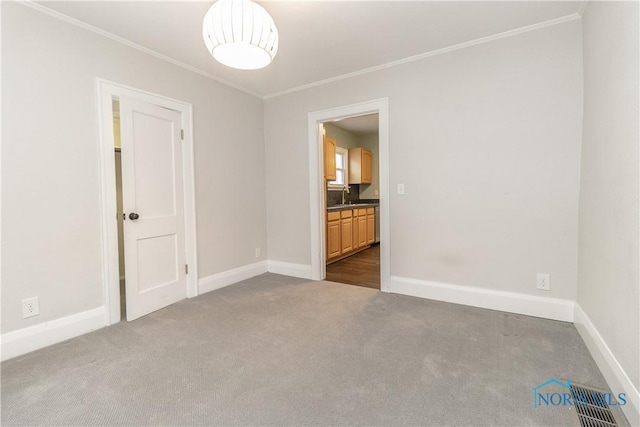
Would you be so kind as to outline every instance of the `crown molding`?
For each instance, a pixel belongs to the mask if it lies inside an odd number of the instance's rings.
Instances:
[[[209,73],[151,49],[145,47],[126,39],[74,18],[56,11],[36,2],[32,0],[17,0],[17,3],[53,17],[73,25],[92,32],[134,49],[138,50],[159,59],[210,79],[224,85],[258,98],[263,99],[262,95]]]
[[[584,12],[587,6],[588,0],[584,0],[580,2],[579,8],[577,12],[577,16],[578,14],[581,18],[584,14]]]
[[[262,99],[268,99],[300,91],[330,83],[398,66],[454,51],[489,42],[548,27],[579,19],[582,17],[576,13],[562,17],[527,26],[480,38],[443,48],[416,55],[399,60],[330,78],[265,95]]]
[[[264,100],[292,93],[370,73],[398,66],[477,45],[560,24],[580,19],[587,4],[587,0],[582,1],[577,13],[484,37],[416,55],[368,68],[317,81],[265,95],[260,94],[216,76],[200,69],[148,48],[84,22],[61,13],[35,2],[34,0],[17,0],[18,3],[48,15],[107,38],[119,43],[150,55],[156,58],[190,71],[247,94]]]

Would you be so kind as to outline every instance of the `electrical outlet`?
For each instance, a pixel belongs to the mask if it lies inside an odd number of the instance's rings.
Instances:
[[[23,318],[27,318],[39,315],[39,306],[38,297],[32,297],[34,298],[22,299],[22,308]]]
[[[256,258],[260,258],[261,254],[261,248],[256,248],[255,251],[255,256]]]
[[[379,190],[377,189],[374,190],[374,195],[377,196],[379,195]]]
[[[537,276],[537,289],[542,290],[550,290],[550,278],[549,274],[544,274],[538,273]]]

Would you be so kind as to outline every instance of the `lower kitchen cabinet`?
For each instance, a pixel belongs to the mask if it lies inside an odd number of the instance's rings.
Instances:
[[[367,220],[367,230],[366,243],[369,245],[374,243],[375,239],[375,212],[374,208],[367,208],[366,210],[367,216],[366,214]]]
[[[327,213],[326,234],[326,243],[327,261],[329,262],[346,257],[356,252],[373,244],[375,240],[375,213],[374,208],[360,208],[358,209],[349,209]]]
[[[327,251],[327,259],[330,260],[339,257],[341,254],[341,247],[340,212],[332,212],[327,214],[327,245],[326,243]]]
[[[353,246],[352,217],[352,211],[350,210],[340,211],[341,215],[341,254],[347,253],[353,250]]]
[[[358,248],[363,247],[367,245],[367,224],[366,209],[358,209]]]

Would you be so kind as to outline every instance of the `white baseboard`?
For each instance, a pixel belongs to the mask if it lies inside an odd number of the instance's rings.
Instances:
[[[267,261],[262,261],[229,270],[209,276],[198,279],[198,293],[201,294],[219,289],[227,286],[250,278],[267,272]]]
[[[640,425],[640,393],[626,373],[602,337],[589,318],[577,302],[575,305],[574,324],[607,382],[610,388],[612,393],[617,394],[622,392],[626,393],[627,399],[627,404],[621,407],[631,426],[635,426]]]
[[[569,300],[541,297],[518,293],[463,286],[392,276],[389,288],[389,292],[419,297],[446,302],[513,313],[569,322],[573,321],[573,312],[574,302]]]
[[[304,279],[311,280],[312,275],[311,270],[311,265],[289,263],[269,260],[268,263],[268,271],[272,273],[295,277]]]
[[[2,345],[1,354],[1,360],[5,360],[42,348],[88,333],[106,326],[105,308],[103,306],[94,309],[47,322],[13,331],[2,335],[1,340]]]

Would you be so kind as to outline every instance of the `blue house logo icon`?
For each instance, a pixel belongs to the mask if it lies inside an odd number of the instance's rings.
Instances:
[[[534,405],[534,409],[543,404],[546,405],[552,404],[553,406],[570,404],[572,396],[570,392],[571,388],[571,383],[569,379],[565,384],[559,380],[552,378],[531,389],[533,393]],[[561,394],[559,393],[543,393],[538,390],[552,384],[556,384],[567,389],[567,392]]]

